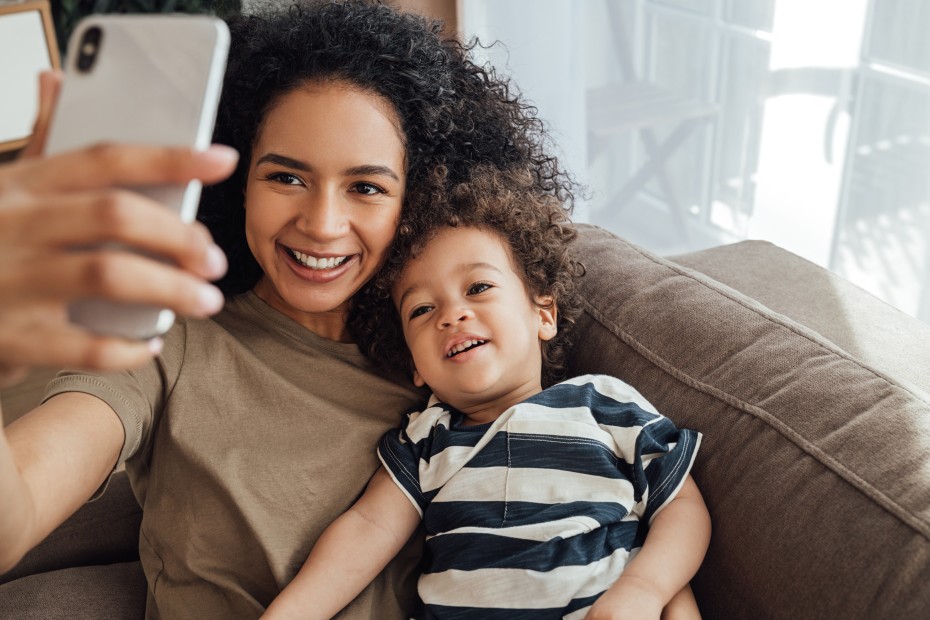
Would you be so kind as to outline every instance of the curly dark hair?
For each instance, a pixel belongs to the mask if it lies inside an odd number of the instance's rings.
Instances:
[[[229,258],[229,272],[218,284],[228,297],[248,290],[255,286],[262,273],[245,239],[244,189],[253,145],[266,113],[284,95],[302,85],[341,80],[384,98],[394,107],[401,124],[406,150],[407,182],[401,219],[412,231],[427,226],[433,204],[450,182],[461,182],[473,166],[481,164],[532,169],[535,186],[558,199],[568,211],[573,207],[575,184],[550,153],[551,144],[534,107],[523,101],[505,78],[498,77],[492,68],[477,66],[469,57],[470,46],[440,36],[443,24],[417,15],[402,13],[372,0],[308,0],[280,6],[263,5],[257,13],[229,19],[232,40],[214,140],[235,147],[240,155],[239,165],[229,180],[204,190],[199,214]]]
[[[441,230],[447,227],[473,227],[501,235],[510,251],[514,271],[522,278],[530,297],[551,296],[557,309],[557,335],[541,344],[543,356],[542,381],[544,388],[564,378],[564,363],[572,343],[570,331],[582,309],[576,279],[585,273],[583,266],[573,258],[570,250],[577,233],[561,203],[557,198],[540,190],[533,174],[525,169],[500,169],[478,165],[464,182],[453,184],[441,200],[433,205],[434,215],[428,225],[415,230],[403,227],[383,267],[355,298],[349,318],[349,329],[362,351],[384,369],[412,373],[414,365],[404,340],[400,318],[391,296],[393,286],[410,260],[416,257]]]

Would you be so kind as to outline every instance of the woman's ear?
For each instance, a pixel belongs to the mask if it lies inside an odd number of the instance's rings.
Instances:
[[[548,294],[543,296],[538,296],[534,299],[539,320],[539,329],[538,334],[540,340],[547,341],[553,338],[557,333],[557,306],[553,297]]]

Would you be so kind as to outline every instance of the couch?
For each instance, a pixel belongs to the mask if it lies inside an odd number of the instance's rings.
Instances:
[[[714,521],[711,546],[693,585],[704,618],[930,618],[930,326],[907,316],[840,278],[768,242],[749,241],[670,258],[660,258],[599,228],[582,225],[578,253],[587,270],[582,283],[585,304],[569,371],[610,373],[627,380],[679,425],[701,430],[705,438],[693,472]],[[137,618],[145,587],[136,550],[140,514],[124,476],[117,475],[102,498],[85,506],[0,581],[0,618]],[[26,382],[3,395],[6,419],[38,397],[39,381]]]

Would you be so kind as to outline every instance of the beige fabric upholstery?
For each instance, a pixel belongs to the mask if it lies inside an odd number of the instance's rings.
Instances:
[[[607,372],[629,381],[675,422],[706,434],[693,472],[712,514],[714,531],[710,551],[695,582],[695,591],[705,617],[924,617],[930,608],[930,473],[930,406],[924,394],[872,369],[813,332],[710,278],[638,249],[602,230],[586,228],[578,249],[588,271],[583,286],[587,307],[581,321],[571,372]]]
[[[820,334],[861,361],[930,394],[930,325],[910,317],[838,276],[790,252],[764,241],[747,241],[671,258],[675,262],[694,269],[752,298],[772,310],[785,315]]]

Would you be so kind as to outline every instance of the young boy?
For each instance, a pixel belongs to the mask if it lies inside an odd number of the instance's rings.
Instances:
[[[330,618],[375,577],[423,521],[427,535],[427,551],[419,587],[423,617],[526,618],[619,618],[700,617],[688,584],[702,561],[710,537],[709,515],[689,472],[700,442],[700,434],[676,428],[630,386],[615,378],[588,375],[543,389],[543,371],[556,370],[564,350],[564,333],[578,311],[568,244],[576,235],[554,199],[526,192],[520,175],[482,170],[450,196],[451,225],[428,229],[404,243],[380,283],[390,287],[394,327],[402,331],[407,350],[375,319],[362,343],[382,364],[405,360],[416,384],[434,391],[426,410],[408,415],[404,427],[385,436],[378,451],[382,464],[359,501],[324,532],[298,575],[269,608],[266,617]]]

